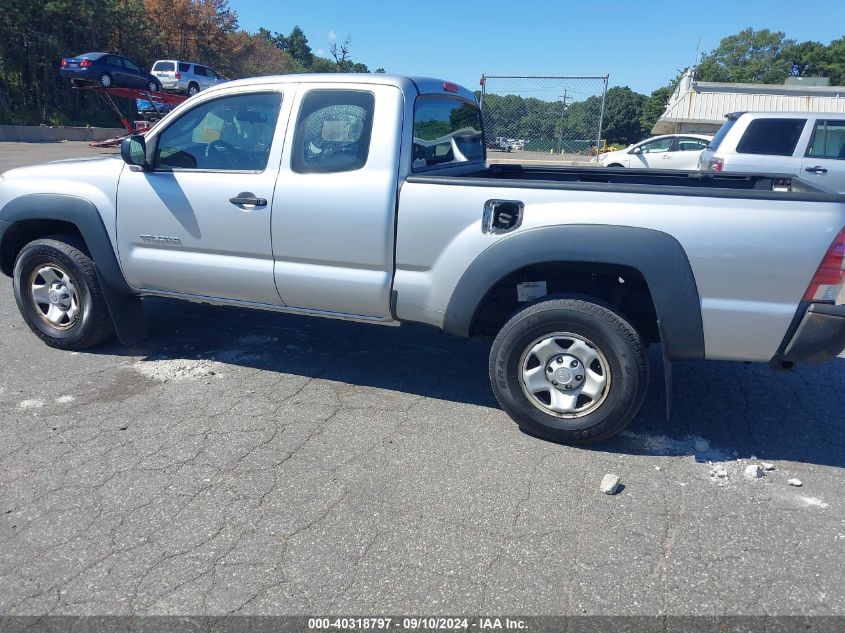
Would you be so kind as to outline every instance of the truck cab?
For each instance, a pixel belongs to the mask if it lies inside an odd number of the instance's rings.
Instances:
[[[394,265],[394,243],[398,185],[413,168],[483,167],[485,158],[478,111],[473,93],[441,81],[378,76],[335,77],[296,75],[286,78],[244,80],[209,89],[165,118],[144,137],[144,163],[122,170],[117,188],[116,244],[127,283],[145,294],[212,298],[216,302],[243,302],[378,321],[391,321],[390,296]]]

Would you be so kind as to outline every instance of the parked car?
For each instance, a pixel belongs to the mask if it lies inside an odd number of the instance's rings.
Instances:
[[[60,75],[71,80],[73,85],[92,84],[97,84],[104,88],[115,87],[123,87],[144,89],[150,92],[158,92],[161,88],[161,84],[157,78],[141,69],[139,65],[127,58],[113,53],[92,52],[61,60]]]
[[[649,344],[661,343],[664,362],[711,359],[767,362],[778,368],[835,358],[845,346],[845,195],[826,192],[798,178],[679,172],[487,164],[479,109],[473,92],[450,82],[383,75],[331,74],[260,77],[236,81],[203,91],[165,117],[146,134],[125,138],[120,155],[19,168],[0,176],[0,271],[12,277],[17,306],[30,329],[49,346],[72,351],[98,345],[115,332],[125,345],[144,338],[143,295],[390,325],[420,322],[459,336],[494,335],[489,364],[491,386],[502,408],[528,433],[568,443],[596,442],[619,432],[635,415],[649,392]],[[807,373],[804,398],[811,400],[812,380]]]
[[[224,77],[209,67],[192,62],[173,60],[158,60],[152,66],[152,74],[156,76],[165,90],[177,91],[192,97],[202,90],[227,81]]]
[[[699,155],[711,139],[711,136],[694,134],[681,134],[677,135],[664,135],[650,138],[620,150],[599,154],[598,160],[604,167],[622,168],[652,168],[690,170],[697,169]]]
[[[703,171],[758,173],[762,171],[798,175],[836,191],[845,192],[845,114],[822,113],[738,112],[726,114],[726,121],[700,157],[698,168]]]

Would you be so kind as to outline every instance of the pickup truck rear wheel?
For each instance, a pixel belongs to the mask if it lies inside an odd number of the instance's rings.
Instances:
[[[579,299],[556,299],[537,303],[519,312],[506,323],[496,338],[490,353],[490,377],[494,393],[504,410],[528,433],[562,443],[585,444],[604,440],[621,431],[637,413],[644,399],[648,383],[648,362],[643,343],[638,333],[626,320],[605,306]]]
[[[84,246],[70,235],[32,241],[22,249],[15,262],[13,277],[14,293],[19,310],[30,329],[49,346],[70,350],[84,349],[101,343],[112,334],[113,327],[92,260],[84,251]]]

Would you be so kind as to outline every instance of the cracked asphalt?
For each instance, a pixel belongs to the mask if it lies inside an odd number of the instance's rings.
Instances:
[[[159,300],[145,300],[152,335],[131,349],[113,343],[79,354],[48,349],[30,332],[18,314],[8,278],[0,278],[0,615],[30,615],[418,613],[422,614],[783,615],[845,615],[845,419],[845,360],[780,374],[764,366],[719,362],[677,364],[673,421],[665,421],[659,350],[651,350],[652,382],[647,404],[622,437],[589,449],[559,446],[524,435],[496,405],[487,382],[488,340],[459,340],[423,327],[388,328]],[[0,144],[2,167],[90,152],[83,144]],[[620,475],[624,488],[613,497],[599,493],[599,481],[608,471]],[[744,477],[744,466],[765,461],[775,465],[761,480]],[[710,476],[716,467],[726,468],[727,478]],[[794,476],[804,482],[800,489],[786,484]]]

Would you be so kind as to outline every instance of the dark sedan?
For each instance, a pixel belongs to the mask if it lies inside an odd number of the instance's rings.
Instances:
[[[83,54],[75,57],[62,59],[60,72],[61,76],[70,79],[73,85],[89,84],[93,83],[105,88],[114,87],[140,88],[154,93],[161,89],[161,83],[152,75],[144,71],[131,60],[116,54],[99,52],[92,52]]]

